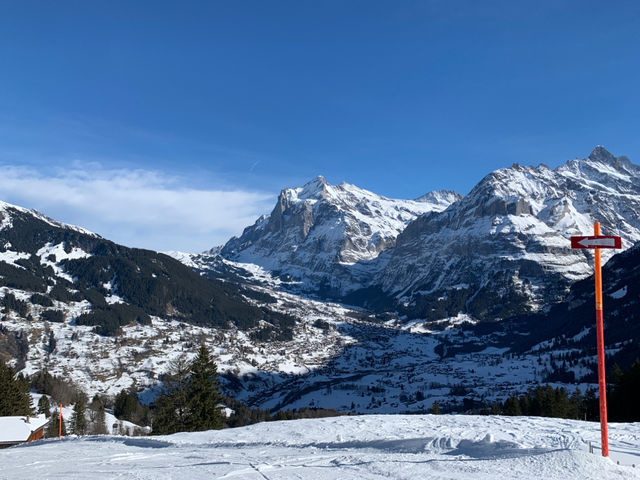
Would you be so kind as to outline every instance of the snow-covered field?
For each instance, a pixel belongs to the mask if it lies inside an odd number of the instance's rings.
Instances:
[[[536,479],[640,479],[640,424],[611,424],[610,429],[611,459],[602,458],[598,452],[599,424],[578,421],[527,417],[424,416],[373,415],[264,423],[242,428],[156,437],[89,437],[41,441],[0,451],[0,478],[4,480],[40,478],[63,479],[205,479],[356,479]],[[595,453],[589,453],[589,441],[596,445]]]

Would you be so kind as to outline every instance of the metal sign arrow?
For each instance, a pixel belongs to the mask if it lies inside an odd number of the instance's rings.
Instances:
[[[571,238],[571,248],[583,249],[588,248],[609,248],[618,249],[622,247],[621,241],[621,237],[617,236],[576,236]]]

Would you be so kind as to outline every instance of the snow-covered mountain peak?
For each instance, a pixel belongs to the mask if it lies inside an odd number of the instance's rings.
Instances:
[[[420,202],[436,205],[449,205],[463,198],[463,195],[451,190],[435,190],[421,196],[415,199],[415,201]]]
[[[569,181],[577,182],[589,187],[595,195],[599,193],[605,195],[636,195],[640,188],[640,166],[634,164],[625,156],[616,157],[600,146],[595,148],[588,158],[572,160],[557,168],[556,172]]]
[[[590,274],[589,255],[569,249],[570,235],[590,234],[595,220],[600,222],[604,233],[622,236],[625,248],[640,240],[640,168],[625,157],[617,157],[598,145],[587,158],[571,160],[553,170],[544,164],[526,166],[516,163],[488,174],[464,197],[449,191],[435,191],[413,200],[393,200],[349,184],[330,185],[321,176],[296,189],[284,189],[272,213],[247,229],[239,239],[233,239],[222,249],[222,256],[228,260],[257,264],[268,270],[287,274],[303,283],[309,290],[332,296],[347,295],[363,287],[365,297],[372,288],[382,290],[424,318],[437,318],[441,315],[471,314],[477,318],[501,318],[559,300],[565,295],[569,284]],[[605,251],[605,261],[612,254]]]
[[[285,198],[289,202],[294,202],[302,200],[309,200],[313,201],[320,200],[326,197],[329,186],[324,177],[319,175],[301,187],[289,188],[282,189],[280,196]]]
[[[297,278],[322,276],[321,282],[327,282],[339,290],[353,288],[354,278],[361,273],[346,272],[345,267],[373,260],[383,251],[393,246],[398,235],[410,221],[425,213],[443,210],[461,197],[454,192],[434,192],[419,200],[404,200],[390,199],[345,182],[335,185],[328,184],[320,175],[303,186],[282,190],[275,207],[269,216],[263,216],[252,226],[245,229],[241,237],[231,239],[222,250],[222,257],[246,263],[254,263],[268,269],[283,270]]]
[[[8,203],[0,200],[0,230],[12,226],[14,215],[25,215],[28,217],[32,217],[45,222],[52,226],[72,230],[89,235],[98,237],[98,235],[84,228],[77,226],[57,221],[47,216],[36,210],[26,208]]]
[[[595,161],[599,161],[612,163],[616,161],[616,157],[608,151],[605,147],[601,145],[597,145],[589,155],[588,159]]]
[[[487,318],[503,317],[502,310],[489,306],[501,301],[504,305],[520,303],[524,311],[561,298],[571,282],[585,277],[590,273],[589,256],[569,248],[570,235],[590,234],[594,221],[601,221],[603,234],[621,235],[625,248],[640,240],[640,168],[623,157],[614,157],[602,147],[597,147],[588,159],[572,160],[553,170],[543,165],[536,167],[515,165],[494,171],[477,184],[468,195],[442,213],[419,218],[410,224],[398,238],[388,263],[381,274],[384,290],[414,299],[424,293],[434,296],[439,307],[423,308],[426,314],[451,307],[445,302],[437,300],[455,285],[466,284],[471,301],[467,301],[463,312]],[[612,252],[605,252],[605,260],[611,256]]]

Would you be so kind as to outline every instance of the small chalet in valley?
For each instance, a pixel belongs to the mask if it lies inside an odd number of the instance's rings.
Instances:
[[[34,417],[16,416],[10,416],[0,417],[0,448],[4,448],[18,444],[34,441],[43,438],[44,434],[44,429],[50,420],[44,415],[39,415]]]

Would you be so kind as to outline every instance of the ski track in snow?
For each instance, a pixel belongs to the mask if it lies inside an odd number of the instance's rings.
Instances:
[[[98,436],[41,441],[0,451],[0,479],[30,479],[36,477],[71,480],[124,478],[157,480],[177,478],[196,479],[364,479],[515,479],[640,479],[640,424],[612,424],[610,430],[611,460],[588,452],[588,441],[596,444],[599,437],[598,423],[531,417],[512,417],[372,415],[263,423],[242,428],[154,437],[132,437]]]

